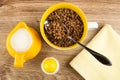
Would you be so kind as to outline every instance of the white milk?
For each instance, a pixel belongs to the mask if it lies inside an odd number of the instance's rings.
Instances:
[[[32,38],[29,32],[24,28],[21,28],[18,30],[12,35],[11,40],[10,42],[13,49],[18,52],[24,52],[29,49],[32,44]]]

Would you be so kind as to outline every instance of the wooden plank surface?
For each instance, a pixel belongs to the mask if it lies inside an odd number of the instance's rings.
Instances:
[[[83,10],[87,17],[88,21],[97,21],[99,24],[99,28],[94,30],[89,30],[88,34],[84,42],[82,43],[87,44],[101,28],[104,24],[111,24],[114,30],[119,34],[120,34],[120,1],[118,0],[0,0],[0,80],[84,80],[84,78],[75,71],[69,66],[69,62],[83,49],[80,47],[78,47],[75,49],[70,50],[66,51],[62,51],[54,49],[47,45],[43,39],[42,40],[41,33],[40,35],[42,42],[42,49],[38,55],[38,56],[33,59],[26,62],[24,66],[24,68],[18,69],[17,69],[13,67],[13,63],[14,59],[9,55],[6,49],[6,38],[8,34],[14,27],[17,23],[21,21],[25,21],[28,25],[34,28],[40,33],[39,29],[39,22],[41,18],[42,15],[47,8],[56,3],[63,2],[67,2],[75,4],[77,6]],[[41,62],[45,57],[49,57],[50,56],[54,57],[58,59],[60,63],[60,70],[56,75],[50,76],[46,75],[41,71],[40,66]]]

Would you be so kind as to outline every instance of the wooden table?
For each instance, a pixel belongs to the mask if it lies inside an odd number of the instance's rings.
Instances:
[[[62,51],[54,49],[46,44],[46,42],[42,39],[41,34],[40,35],[40,36],[42,40],[42,49],[39,54],[38,56],[33,59],[26,62],[24,66],[24,68],[18,69],[13,67],[13,64],[14,60],[8,53],[6,49],[6,38],[8,34],[14,27],[17,23],[21,21],[25,21],[28,25],[34,28],[35,28],[40,34],[39,27],[39,22],[41,18],[42,15],[47,8],[56,3],[63,2],[67,2],[72,3],[79,7],[83,10],[87,17],[88,21],[96,21],[99,23],[99,27],[98,29],[90,30],[89,31],[87,36],[84,42],[82,43],[87,44],[101,28],[104,24],[111,24],[114,30],[119,34],[120,34],[120,1],[118,0],[0,0],[0,80],[83,80],[85,79],[70,67],[69,63],[82,49],[81,47],[77,47],[76,49],[66,51]],[[40,66],[41,62],[45,57],[49,57],[50,56],[54,57],[58,59],[60,63],[60,70],[57,74],[50,76],[46,75],[41,71]]]

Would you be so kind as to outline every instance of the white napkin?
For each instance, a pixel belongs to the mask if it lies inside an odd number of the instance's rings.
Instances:
[[[81,50],[83,51],[79,53],[70,63],[71,66],[81,75],[87,80],[120,80],[120,36],[112,29],[110,25],[106,24],[98,33],[91,41],[87,46],[92,49],[104,55],[110,59],[112,63],[112,66],[106,66],[102,64],[98,61],[89,53],[85,50]]]

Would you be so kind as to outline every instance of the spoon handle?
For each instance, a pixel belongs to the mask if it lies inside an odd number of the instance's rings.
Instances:
[[[87,47],[79,42],[75,40],[69,36],[67,37],[80,45],[90,53],[100,62],[105,65],[110,66],[112,66],[112,64],[110,60],[108,58],[101,54]]]

